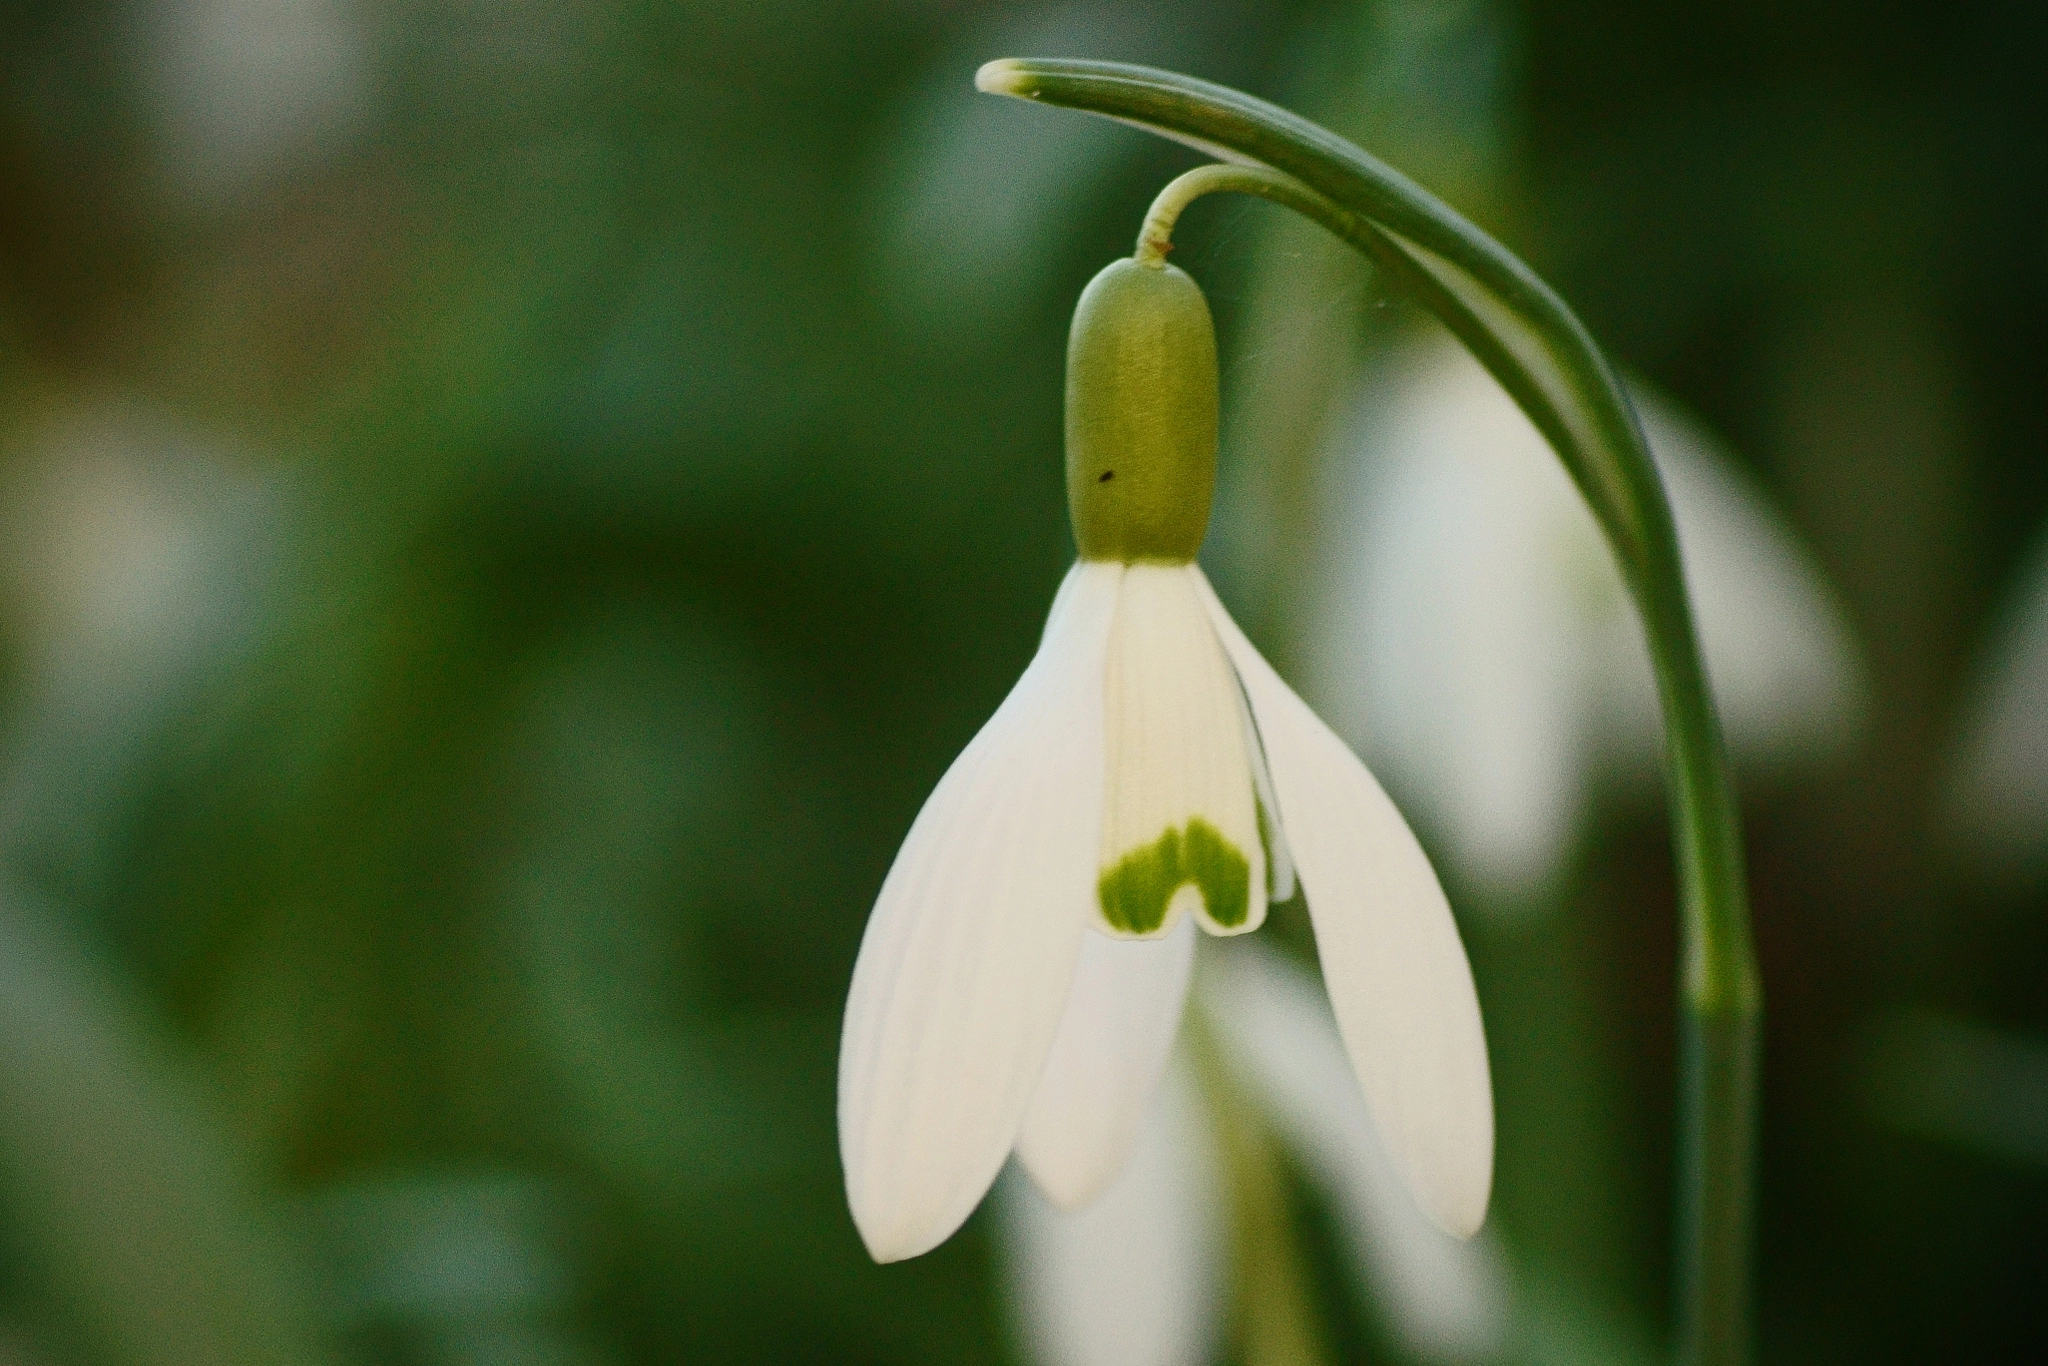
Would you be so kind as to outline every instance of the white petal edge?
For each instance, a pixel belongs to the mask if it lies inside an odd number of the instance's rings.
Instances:
[[[1500,1245],[1485,1233],[1465,1242],[1449,1237],[1421,1212],[1385,1151],[1354,1075],[1325,994],[1310,971],[1251,941],[1205,954],[1195,998],[1235,1075],[1331,1202],[1341,1233],[1388,1323],[1418,1356],[1432,1362],[1491,1361],[1505,1344],[1511,1310],[1508,1268]]]
[[[1073,984],[1046,1067],[1025,1116],[1015,1151],[1027,1172],[1054,1205],[1073,1211],[1096,1199],[1121,1170],[1156,1095],[1179,1026],[1192,965],[1196,933],[1195,919],[1188,915],[1163,938],[1147,940],[1116,939],[1092,930],[1085,932]]]
[[[1296,890],[1294,866],[1280,827],[1277,801],[1262,739],[1259,735],[1241,679],[1236,683],[1247,754],[1252,772],[1255,796],[1264,820],[1266,841],[1263,851],[1266,865],[1268,907],[1292,900]]]
[[[1217,1359],[1223,1324],[1226,1219],[1221,1199],[1222,1178],[1209,1119],[1185,1055],[1176,1055],[1143,1121],[1128,1164],[1105,1193],[1083,1211],[1058,1210],[1014,1166],[997,1187],[1000,1215],[998,1243],[1005,1295],[1026,1359],[1047,1366],[1198,1366]]]
[[[1244,684],[1265,746],[1280,808],[1280,822],[1306,896],[1326,982],[1343,1040],[1387,1150],[1426,1214],[1450,1235],[1467,1238],[1481,1226],[1490,1196],[1493,1161],[1493,1109],[1485,1038],[1468,962],[1446,899],[1427,859],[1392,803],[1355,755],[1285,684],[1244,636],[1203,578],[1202,587],[1213,623]]]
[[[951,1235],[979,1203],[1013,1145],[1061,1017],[1095,895],[1103,787],[1103,671],[1122,567],[1082,563],[1068,573],[1037,654],[1000,708],[953,764],[925,803],[885,880],[862,941],[844,1016],[838,1090],[841,1153],[852,1215],[871,1254],[882,1263],[920,1255]]]

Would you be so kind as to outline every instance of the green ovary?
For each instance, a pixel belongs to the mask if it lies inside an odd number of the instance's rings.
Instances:
[[[1171,898],[1183,886],[1192,884],[1201,892],[1208,918],[1220,927],[1233,928],[1244,923],[1249,913],[1250,866],[1247,857],[1209,822],[1194,816],[1182,829],[1169,829],[1151,843],[1133,849],[1101,876],[1097,889],[1103,916],[1110,927],[1121,933],[1139,935],[1155,933],[1163,926]]]

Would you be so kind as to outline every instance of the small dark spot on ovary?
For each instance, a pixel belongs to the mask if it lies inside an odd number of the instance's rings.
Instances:
[[[1114,478],[1115,470],[1106,470],[1098,478],[1098,483],[1108,483]]]

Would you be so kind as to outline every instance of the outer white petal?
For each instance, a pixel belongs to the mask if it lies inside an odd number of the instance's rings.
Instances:
[[[1050,1366],[1196,1366],[1215,1359],[1222,1322],[1225,1219],[1220,1197],[1222,1182],[1213,1136],[1188,1066],[1182,1060],[1170,1068],[1141,1128],[1127,1166],[1099,1200],[1077,1213],[1057,1210],[1014,1168],[997,1189],[1002,1202],[1002,1249],[1008,1294],[1028,1359]]]
[[[1393,1328],[1426,1360],[1450,1362],[1494,1359],[1508,1327],[1509,1291],[1505,1260],[1496,1243],[1484,1234],[1467,1242],[1450,1238],[1423,1215],[1389,1159],[1352,1071],[1326,997],[1310,973],[1251,941],[1207,954],[1196,995],[1238,1077],[1331,1200],[1344,1236]]]
[[[1163,939],[1126,941],[1091,931],[1084,934],[1078,967],[1046,1068],[1027,1111],[1017,1145],[1018,1158],[1049,1199],[1064,1209],[1077,1209],[1101,1194],[1121,1169],[1157,1091],[1180,1022],[1193,958],[1195,924],[1187,917]]]
[[[1493,1110],[1485,1039],[1470,971],[1448,904],[1426,857],[1391,802],[1356,757],[1284,683],[1243,635],[1203,580],[1211,618],[1241,677],[1266,746],[1280,808],[1280,821],[1307,898],[1326,981],[1344,1042],[1389,1153],[1429,1217],[1454,1236],[1472,1235],[1483,1221],[1492,1183]]]
[[[948,1237],[977,1205],[1014,1142],[1061,1016],[1095,891],[1103,783],[1103,672],[1121,568],[1083,563],[1072,570],[1038,653],[1002,706],[953,764],[919,814],[881,890],[864,936],[847,1003],[838,1076],[841,1151],[852,1213],[872,1255],[885,1262],[918,1255]]]

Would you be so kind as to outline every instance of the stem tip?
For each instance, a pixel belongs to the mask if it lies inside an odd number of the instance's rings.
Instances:
[[[975,81],[977,90],[986,93],[1024,97],[1028,94],[1023,85],[1026,78],[1017,59],[995,59],[984,64],[977,70]]]

